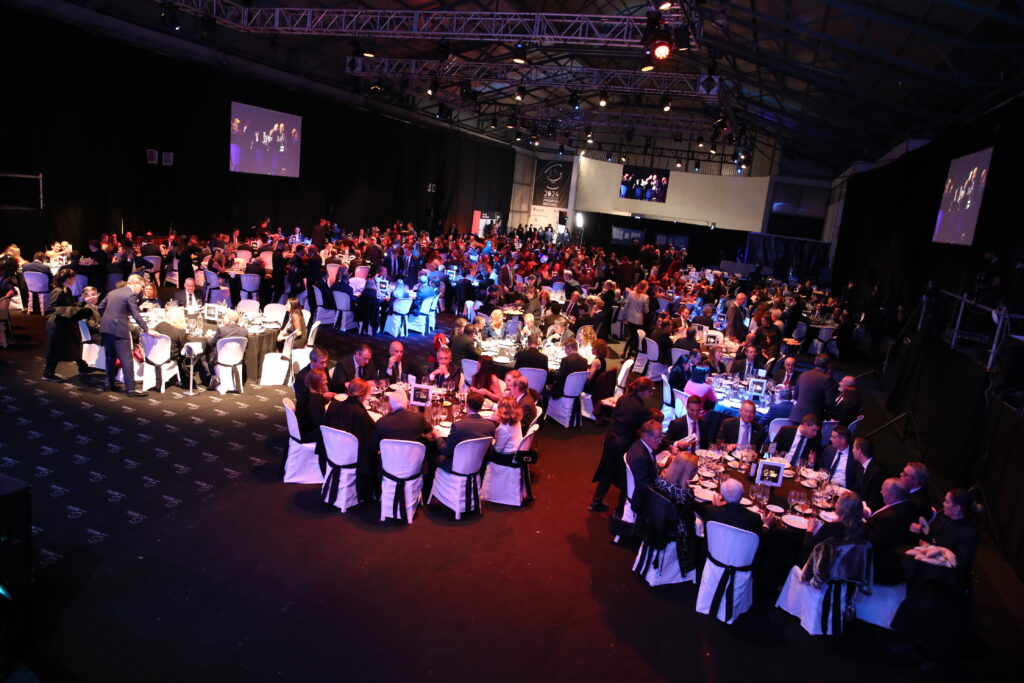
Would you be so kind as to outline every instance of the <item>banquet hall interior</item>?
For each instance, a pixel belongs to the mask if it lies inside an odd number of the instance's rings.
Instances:
[[[1024,656],[1024,253],[1018,168],[1024,155],[1024,4],[1010,0],[446,0],[0,0],[5,95],[0,120],[0,520],[0,681],[344,680],[735,681],[1001,681],[1018,677]]]

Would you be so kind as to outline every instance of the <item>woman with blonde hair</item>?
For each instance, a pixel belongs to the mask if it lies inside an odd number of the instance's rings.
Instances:
[[[495,431],[493,453],[490,459],[497,464],[510,466],[523,438],[522,423],[523,412],[516,399],[510,396],[500,398],[495,409],[494,418],[498,423]]]
[[[576,337],[578,344],[578,353],[589,361],[594,361],[593,344],[597,341],[598,337],[592,325],[583,325],[577,331]]]
[[[484,326],[484,338],[489,339],[505,339],[507,332],[503,310],[495,308],[490,312],[490,321]]]

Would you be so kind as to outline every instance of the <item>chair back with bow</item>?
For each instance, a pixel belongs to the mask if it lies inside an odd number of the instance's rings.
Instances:
[[[254,299],[243,299],[239,301],[236,309],[240,314],[244,314],[252,316],[257,316],[260,312],[260,305],[258,301]]]
[[[248,262],[252,259],[253,253],[250,249],[246,248],[237,248],[235,254],[235,258]]]
[[[24,271],[23,275],[28,293],[28,300],[26,303],[26,312],[37,314],[43,314],[48,306],[49,302],[50,288],[50,278],[44,273],[32,271]]]
[[[623,460],[625,465],[626,483],[626,498],[623,511],[621,518],[623,522],[632,523],[636,522],[636,513],[632,505],[635,489],[635,480],[632,471],[628,465],[628,461],[624,453]]]
[[[753,561],[759,545],[759,536],[755,533],[717,522],[707,522],[706,531],[708,554],[701,580],[696,607],[698,612],[715,616],[719,620],[731,623],[752,605],[753,584],[752,577]]]
[[[171,341],[168,335],[160,334],[154,334],[152,335],[141,335],[141,343],[146,361],[155,364],[161,364],[165,363],[170,359]]]
[[[543,393],[548,376],[548,371],[537,368],[527,368],[525,367],[518,370],[527,380],[530,388],[539,393]]]
[[[321,489],[322,500],[326,504],[338,507],[344,513],[350,507],[359,503],[355,483],[359,444],[357,438],[351,433],[325,426],[320,427],[329,468]]]
[[[245,350],[248,342],[247,338],[239,337],[227,337],[217,341],[217,365],[215,371],[220,382],[218,389],[221,393],[231,390],[243,391],[243,383],[241,373],[241,367],[244,360]],[[230,389],[225,379],[230,376],[232,385]]]
[[[769,425],[768,432],[768,442],[773,442],[780,430],[784,427],[792,424],[788,418],[778,418],[772,420]]]
[[[276,322],[283,325],[288,312],[287,308],[284,304],[276,303],[268,303],[263,310],[263,318],[268,321]]]
[[[412,523],[422,490],[423,483],[421,470],[426,453],[426,446],[419,442],[389,439],[383,439],[380,444],[380,450],[382,469],[381,496],[380,505],[382,522],[388,518],[395,518]]]
[[[242,294],[247,298],[256,298],[256,296],[259,291],[262,278],[260,275],[247,273],[243,273],[240,277],[240,286]]]
[[[493,440],[491,437],[482,437],[463,441],[454,448],[452,472],[463,476],[468,476],[480,473],[483,461]]]

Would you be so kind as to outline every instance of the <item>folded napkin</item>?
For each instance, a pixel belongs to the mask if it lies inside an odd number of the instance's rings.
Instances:
[[[941,546],[931,545],[921,545],[907,550],[906,554],[910,556],[916,560],[935,565],[953,568],[957,566],[957,559],[955,553],[949,549]]]

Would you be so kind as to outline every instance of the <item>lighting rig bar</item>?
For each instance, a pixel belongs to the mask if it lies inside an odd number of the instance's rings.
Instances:
[[[698,98],[707,101],[717,101],[719,82],[717,76],[706,76],[701,74],[645,72],[637,70],[618,70],[556,65],[520,65],[512,63],[495,63],[379,58],[368,59],[352,58],[348,61],[350,73],[370,77],[405,78],[425,80],[442,79],[456,83],[464,80],[543,87],[560,87],[622,93],[669,94],[676,97]]]
[[[547,45],[619,47],[636,48],[642,41],[647,25],[646,17],[640,16],[601,15],[518,12],[430,11],[399,10],[247,7],[229,0],[173,0],[171,4],[190,14],[213,17],[219,24],[243,32],[409,39],[499,41],[516,41]],[[700,20],[692,2],[685,2],[683,8],[664,13],[666,20]],[[692,32],[698,41],[703,31]]]

